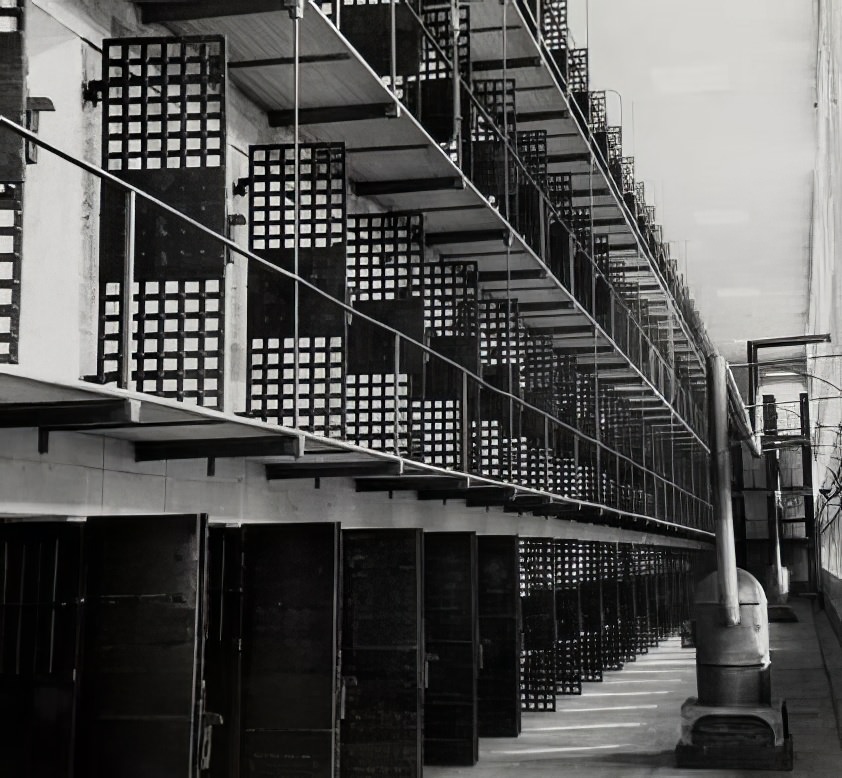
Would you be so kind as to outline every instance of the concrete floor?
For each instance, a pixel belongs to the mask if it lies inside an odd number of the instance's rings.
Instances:
[[[795,757],[794,772],[702,770],[677,770],[673,753],[678,737],[678,715],[681,704],[688,696],[695,696],[695,651],[680,648],[680,640],[671,639],[619,672],[607,673],[603,683],[586,684],[581,697],[559,697],[557,713],[524,714],[523,731],[518,739],[481,739],[479,764],[472,768],[425,768],[425,778],[487,778],[573,775],[579,778],[606,776],[793,776],[808,778],[842,778],[842,750],[833,699],[842,704],[842,652],[823,613],[813,614],[810,601],[795,599],[791,603],[799,618],[798,623],[771,624],[773,695],[787,700]]]

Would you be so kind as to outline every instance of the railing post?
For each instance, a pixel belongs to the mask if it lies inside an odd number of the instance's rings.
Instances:
[[[130,388],[132,374],[134,307],[135,248],[136,244],[135,230],[136,222],[136,193],[129,189],[126,194],[125,229],[125,257],[124,261],[121,310],[121,350],[120,387],[124,389]]]
[[[464,472],[471,473],[471,415],[469,403],[469,381],[467,372],[462,371],[462,386],[461,390],[462,398],[462,410],[461,414],[462,422],[461,438],[462,460],[462,468]]]
[[[393,388],[394,415],[393,442],[394,451],[396,455],[400,455],[400,424],[401,420],[400,415],[400,355],[401,339],[399,333],[394,333],[394,365]]]

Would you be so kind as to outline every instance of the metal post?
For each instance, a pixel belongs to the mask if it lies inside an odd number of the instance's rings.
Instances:
[[[131,377],[133,334],[133,325],[135,258],[136,194],[132,189],[126,192],[125,237],[125,255],[122,292],[121,319],[121,344],[120,387],[124,389],[130,389]]]
[[[468,373],[463,371],[462,374],[462,386],[461,393],[462,397],[461,420],[461,440],[462,470],[467,473],[472,472],[471,467],[471,415],[469,406]]]
[[[812,591],[819,591],[820,587],[821,569],[817,563],[820,539],[816,531],[815,510],[813,491],[813,467],[812,450],[810,434],[810,418],[809,395],[805,392],[799,394],[799,400],[801,423],[801,435],[804,441],[801,446],[802,462],[802,485],[804,493],[805,515],[805,533],[809,543],[808,548],[809,580]]]
[[[717,572],[720,602],[722,609],[723,623],[727,626],[740,625],[740,615],[733,519],[731,485],[731,462],[728,427],[727,362],[719,354],[708,357],[712,424],[711,429],[711,451],[713,458],[713,487],[716,510],[716,538]]]

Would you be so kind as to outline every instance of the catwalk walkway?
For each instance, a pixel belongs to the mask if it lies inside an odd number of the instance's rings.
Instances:
[[[787,699],[796,762],[793,772],[678,770],[674,765],[673,751],[678,737],[678,713],[683,700],[695,694],[695,651],[681,648],[679,639],[671,639],[619,672],[606,673],[604,683],[585,684],[582,697],[561,697],[556,714],[524,714],[522,735],[516,739],[481,739],[479,764],[472,768],[425,768],[425,778],[501,778],[525,778],[568,775],[583,778],[606,776],[796,776],[807,778],[842,778],[841,733],[834,710],[834,693],[838,712],[842,703],[842,651],[823,612],[813,613],[810,601],[797,598],[791,603],[800,621],[771,625],[773,695]]]

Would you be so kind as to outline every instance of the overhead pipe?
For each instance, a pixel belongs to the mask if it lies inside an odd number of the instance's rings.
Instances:
[[[740,440],[746,444],[752,456],[756,459],[761,458],[762,452],[758,442],[758,438],[753,429],[753,425],[747,409],[743,402],[742,397],[730,366],[726,366],[728,389],[728,396],[731,404],[732,418],[735,422]]]

